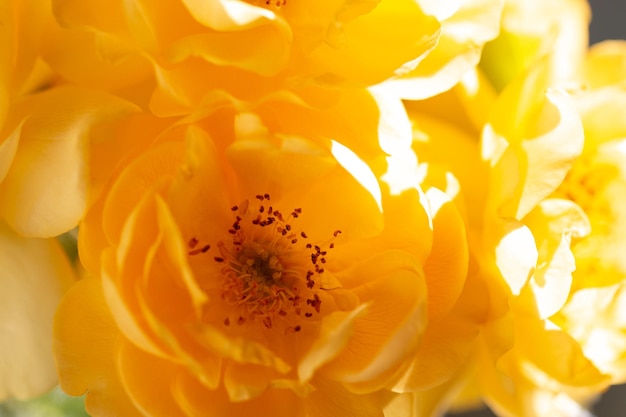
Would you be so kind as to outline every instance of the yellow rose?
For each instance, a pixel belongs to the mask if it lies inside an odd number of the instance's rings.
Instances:
[[[464,282],[467,260],[463,224],[443,194],[424,195],[414,186],[395,194],[373,174],[387,169],[376,135],[357,135],[370,125],[354,122],[362,117],[388,138],[380,142],[391,153],[407,152],[409,144],[394,136],[395,119],[377,115],[379,100],[356,90],[349,106],[317,111],[280,94],[243,112],[227,102],[164,129],[143,152],[122,162],[81,226],[80,254],[88,269],[101,273],[101,279],[85,279],[74,286],[60,306],[55,323],[57,365],[63,390],[77,396],[87,391],[86,407],[92,415],[247,415],[254,413],[289,416],[380,415],[386,398],[377,393],[381,388],[404,385],[400,377],[407,372],[406,358],[427,345],[429,353],[449,343],[444,331],[463,327],[440,321],[453,307]],[[440,354],[437,372],[449,376],[450,366]],[[354,142],[354,151],[328,138],[332,132],[346,143]],[[424,333],[431,320],[442,328],[430,337]]]
[[[572,249],[576,259],[577,269],[574,274],[573,293],[555,321],[568,330],[580,344],[585,353],[602,371],[611,376],[611,382],[615,384],[626,382],[626,369],[623,358],[626,348],[626,339],[624,335],[623,290],[626,283],[626,265],[623,258],[625,248],[624,237],[626,205],[623,196],[626,189],[626,151],[624,139],[626,131],[623,115],[626,103],[625,76],[623,63],[626,56],[626,43],[614,41],[595,45],[590,50],[585,64],[583,83],[587,87],[574,95],[582,120],[586,135],[583,153],[557,191],[557,195],[570,199],[582,207],[588,216],[591,230],[587,237],[574,242]]]
[[[545,59],[535,64],[525,76],[516,78],[494,101],[492,89],[477,72],[468,74],[461,83],[445,94],[422,102],[407,102],[414,125],[414,146],[422,167],[423,187],[435,186],[446,191],[459,208],[466,222],[470,244],[470,269],[467,282],[474,282],[475,299],[485,300],[487,310],[482,316],[465,313],[464,317],[474,317],[476,326],[483,325],[473,347],[471,359],[451,380],[427,390],[401,396],[391,408],[402,402],[421,403],[420,412],[434,413],[453,404],[471,406],[485,402],[499,415],[512,416],[567,415],[583,412],[584,406],[607,386],[609,380],[597,360],[588,355],[573,330],[559,321],[558,316],[565,307],[574,281],[575,260],[570,245],[589,234],[589,221],[581,208],[571,201],[555,198],[554,193],[575,163],[583,148],[582,125],[573,101],[560,90],[551,88],[554,61]],[[486,122],[479,140],[480,112]]]

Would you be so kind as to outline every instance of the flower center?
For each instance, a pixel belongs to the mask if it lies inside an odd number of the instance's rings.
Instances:
[[[223,320],[224,326],[239,325],[249,322],[258,322],[268,329],[277,328],[287,332],[299,332],[303,321],[321,313],[320,283],[329,250],[335,247],[333,242],[315,244],[310,242],[306,232],[296,227],[297,219],[303,213],[301,208],[294,208],[288,216],[271,206],[269,194],[259,195],[251,202],[247,200],[231,208],[234,218],[226,238],[217,243],[218,254],[213,256],[213,261],[220,265],[221,287],[221,298],[230,308]],[[189,240],[189,255],[198,255],[210,251],[211,245],[199,246],[196,238]],[[333,237],[337,236],[342,231],[336,230]]]
[[[619,176],[619,169],[614,165],[607,163],[593,163],[589,158],[581,157],[567,175],[563,182],[556,191],[556,196],[561,196],[571,200],[578,204],[585,212],[589,217],[592,222],[595,233],[606,233],[610,228],[613,221],[613,216],[610,201],[603,195],[608,185]]]

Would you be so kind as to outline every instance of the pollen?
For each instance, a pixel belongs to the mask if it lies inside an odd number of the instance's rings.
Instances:
[[[298,207],[282,212],[276,204],[270,204],[271,196],[267,193],[262,193],[231,207],[233,221],[224,231],[222,240],[205,244],[195,237],[188,239],[189,255],[201,255],[206,252],[214,253],[206,259],[216,264],[220,270],[221,288],[220,297],[228,307],[220,319],[225,327],[254,325],[267,330],[297,333],[306,326],[306,321],[314,319],[324,313],[323,299],[320,295],[323,290],[320,277],[326,272],[320,265],[327,263],[327,256],[335,244],[331,241],[342,231],[336,230],[327,242],[309,242],[309,235],[297,225],[299,217],[304,214],[302,208]]]

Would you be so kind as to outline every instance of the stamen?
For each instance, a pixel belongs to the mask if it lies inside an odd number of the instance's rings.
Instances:
[[[317,292],[322,289],[316,276],[323,274],[325,270],[319,266],[327,263],[325,247],[334,248],[334,243],[299,243],[299,238],[309,239],[308,233],[298,228],[297,221],[304,211],[299,207],[292,209],[288,218],[284,218],[280,210],[263,202],[270,200],[270,194],[256,194],[252,202],[245,200],[231,207],[231,211],[236,212],[235,219],[225,235],[225,239],[218,242],[219,256],[213,256],[214,261],[221,264],[222,288],[221,299],[232,307],[232,311],[223,320],[224,326],[230,326],[230,317],[238,317],[237,324],[242,325],[247,321],[258,324],[269,330],[276,329],[280,331],[299,332],[301,328],[298,320],[311,318],[320,313],[322,300]],[[209,249],[208,244],[201,249],[196,248],[198,242],[192,243],[193,238],[188,245],[195,250]],[[336,238],[341,231],[336,230],[332,236]],[[308,256],[310,264],[306,261]]]

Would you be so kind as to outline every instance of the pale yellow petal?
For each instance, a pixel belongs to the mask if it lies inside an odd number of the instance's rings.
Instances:
[[[53,239],[29,239],[18,236],[4,223],[0,221],[0,264],[2,268],[0,275],[0,284],[2,288],[0,295],[0,401],[9,398],[26,399],[34,397],[43,393],[54,385],[57,378],[51,351],[52,343],[52,326],[54,313],[64,293],[74,279],[74,272],[60,245]]]
[[[530,278],[534,272],[537,264],[538,254],[535,241],[531,231],[525,225],[515,222],[502,222],[499,227],[501,237],[495,249],[496,263],[505,281],[514,295],[519,295],[520,291]]]
[[[498,0],[467,0],[462,2],[454,13],[442,21],[441,36],[437,45],[419,64],[415,69],[391,81],[395,92],[401,97],[412,100],[420,100],[434,96],[448,90],[460,81],[464,74],[479,63],[483,45],[497,36],[500,28],[500,18],[504,1]]]
[[[136,110],[133,105],[113,96],[69,87],[62,87],[33,96],[19,105],[14,118],[21,121],[20,114],[29,116],[22,126],[19,146],[11,167],[0,188],[3,197],[0,201],[0,209],[11,226],[23,235],[42,237],[54,236],[75,227],[82,216],[88,202],[89,192],[89,147],[92,141],[101,140],[108,133],[116,120]]]
[[[494,111],[483,133],[483,154],[494,166],[491,177],[491,201],[500,216],[521,219],[540,201],[552,193],[561,182],[582,150],[584,137],[580,118],[570,98],[563,92],[556,90],[543,91],[547,86],[548,64],[544,61],[525,77],[508,86],[494,105]]]

